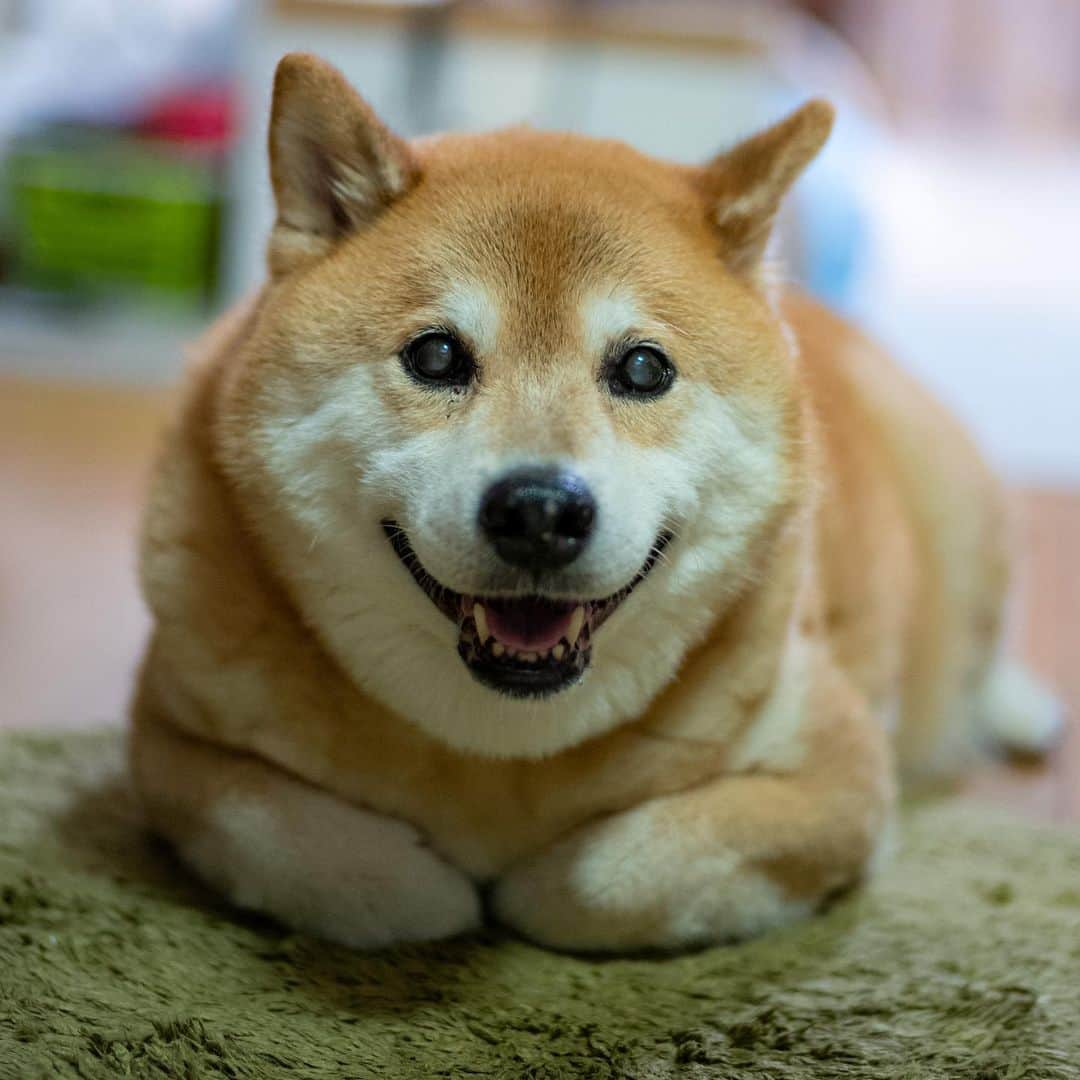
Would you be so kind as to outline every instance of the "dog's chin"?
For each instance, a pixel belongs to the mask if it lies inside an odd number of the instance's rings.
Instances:
[[[590,665],[594,634],[653,569],[672,537],[668,531],[660,532],[640,570],[623,588],[605,598],[564,600],[537,594],[490,596],[459,593],[442,585],[422,566],[403,528],[389,519],[381,524],[396,554],[436,607],[459,627],[458,653],[474,678],[495,691],[517,698],[547,697],[578,683]]]

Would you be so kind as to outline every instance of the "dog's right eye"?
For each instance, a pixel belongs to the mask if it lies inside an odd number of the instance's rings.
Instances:
[[[453,336],[443,333],[428,333],[414,340],[403,350],[402,357],[407,372],[420,382],[443,386],[464,386],[470,381],[474,373],[474,364],[466,348]]]

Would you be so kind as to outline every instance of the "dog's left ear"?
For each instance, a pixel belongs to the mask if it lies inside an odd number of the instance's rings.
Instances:
[[[819,152],[830,134],[834,118],[834,108],[823,100],[812,100],[778,123],[714,158],[703,170],[704,189],[721,243],[722,252],[729,265],[739,273],[752,274],[761,259],[783,197],[800,174]]]
[[[369,222],[416,183],[420,172],[407,144],[387,128],[335,67],[310,54],[292,53],[280,60],[275,76],[269,136],[270,172],[277,208],[277,219],[271,236],[268,255],[271,273],[278,276],[330,251],[340,239]]]

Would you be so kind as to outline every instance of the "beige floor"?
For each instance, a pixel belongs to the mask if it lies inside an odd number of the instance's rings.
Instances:
[[[163,393],[88,389],[4,380],[0,388],[0,727],[72,728],[117,721],[122,716],[147,618],[134,585],[134,544],[140,495],[167,399]],[[1080,821],[1080,493],[1040,491],[1019,494],[1018,506],[1028,539],[1022,574],[1026,599],[1016,627],[1017,644],[1036,669],[1053,681],[1070,707],[1071,731],[1060,751],[1044,766],[987,765],[967,785],[973,796],[1006,802],[1025,812],[1048,819]]]

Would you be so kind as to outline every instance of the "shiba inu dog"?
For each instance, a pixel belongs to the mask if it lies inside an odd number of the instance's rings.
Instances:
[[[812,302],[770,284],[763,255],[783,195],[827,139],[833,111],[817,101],[698,168],[661,163],[618,143],[524,130],[404,142],[384,127],[338,72],[311,56],[289,55],[276,72],[269,157],[277,208],[265,288],[210,331],[155,473],[146,519],[141,578],[155,621],[133,708],[132,767],[151,820],[196,871],[236,903],[358,948],[456,934],[490,914],[543,944],[582,951],[672,948],[744,937],[806,915],[865,876],[887,836],[897,774],[951,767],[980,730],[1032,750],[1048,745],[1056,725],[1052,698],[996,650],[1008,568],[1001,489],[953,421],[857,332]]]

